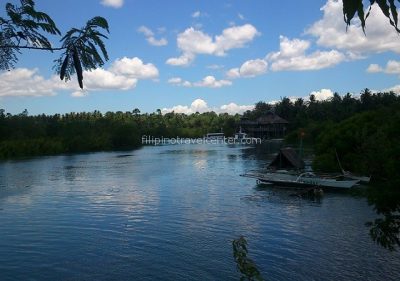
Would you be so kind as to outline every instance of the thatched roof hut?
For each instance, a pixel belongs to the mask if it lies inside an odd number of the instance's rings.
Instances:
[[[270,168],[277,169],[303,169],[305,165],[304,161],[302,160],[293,148],[288,147],[286,148],[282,148],[274,159],[270,164],[268,167]]]

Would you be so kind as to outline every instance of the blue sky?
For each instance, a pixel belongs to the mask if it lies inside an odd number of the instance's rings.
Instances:
[[[85,91],[78,90],[76,81],[71,81],[66,84],[53,75],[52,62],[59,54],[39,51],[28,51],[23,53],[15,69],[9,72],[0,72],[0,107],[11,113],[20,113],[26,108],[30,114],[88,111],[130,111],[137,107],[143,112],[152,112],[159,108],[164,112],[171,111],[187,113],[212,110],[218,112],[239,113],[251,108],[258,101],[274,102],[283,97],[307,97],[312,92],[320,99],[329,98],[333,92],[346,93],[358,93],[366,87],[375,90],[392,90],[400,93],[399,79],[400,71],[400,39],[376,6],[367,22],[367,37],[363,35],[357,21],[347,32],[343,20],[341,3],[333,0],[294,1],[286,2],[258,0],[227,0],[215,1],[173,0],[167,1],[145,0],[105,0],[69,1],[36,0],[37,9],[44,11],[53,17],[62,32],[66,31],[71,27],[81,27],[91,17],[99,15],[107,19],[110,26],[110,35],[106,43],[110,59],[104,67],[93,72],[84,74]],[[58,39],[54,37],[52,43],[58,45]]]

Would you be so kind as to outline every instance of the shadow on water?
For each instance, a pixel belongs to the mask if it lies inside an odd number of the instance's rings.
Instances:
[[[314,194],[312,190],[308,193],[304,193],[305,190],[291,187],[278,186],[263,184],[257,184],[253,189],[253,194],[247,195],[240,199],[250,204],[254,203],[255,205],[259,206],[271,204],[295,205],[297,206],[306,203],[315,206],[320,206],[323,202],[324,196],[320,195]],[[340,193],[344,195],[344,193]]]
[[[278,152],[280,148],[284,146],[284,142],[267,142],[253,146],[247,147],[242,148],[242,153],[241,155],[242,159],[248,160],[271,161],[274,155],[274,154]]]

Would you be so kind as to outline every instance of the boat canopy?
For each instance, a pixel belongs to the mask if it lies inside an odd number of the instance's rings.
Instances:
[[[268,167],[270,168],[277,169],[303,169],[305,165],[304,161],[302,160],[293,148],[287,147],[289,148],[282,148],[274,159],[269,165]]]

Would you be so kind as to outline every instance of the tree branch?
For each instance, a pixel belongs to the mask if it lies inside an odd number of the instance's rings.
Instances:
[[[17,49],[31,49],[38,50],[53,51],[57,51],[62,50],[68,48],[66,47],[49,48],[43,47],[25,46],[6,45],[5,45],[0,45],[0,49],[12,48]]]

